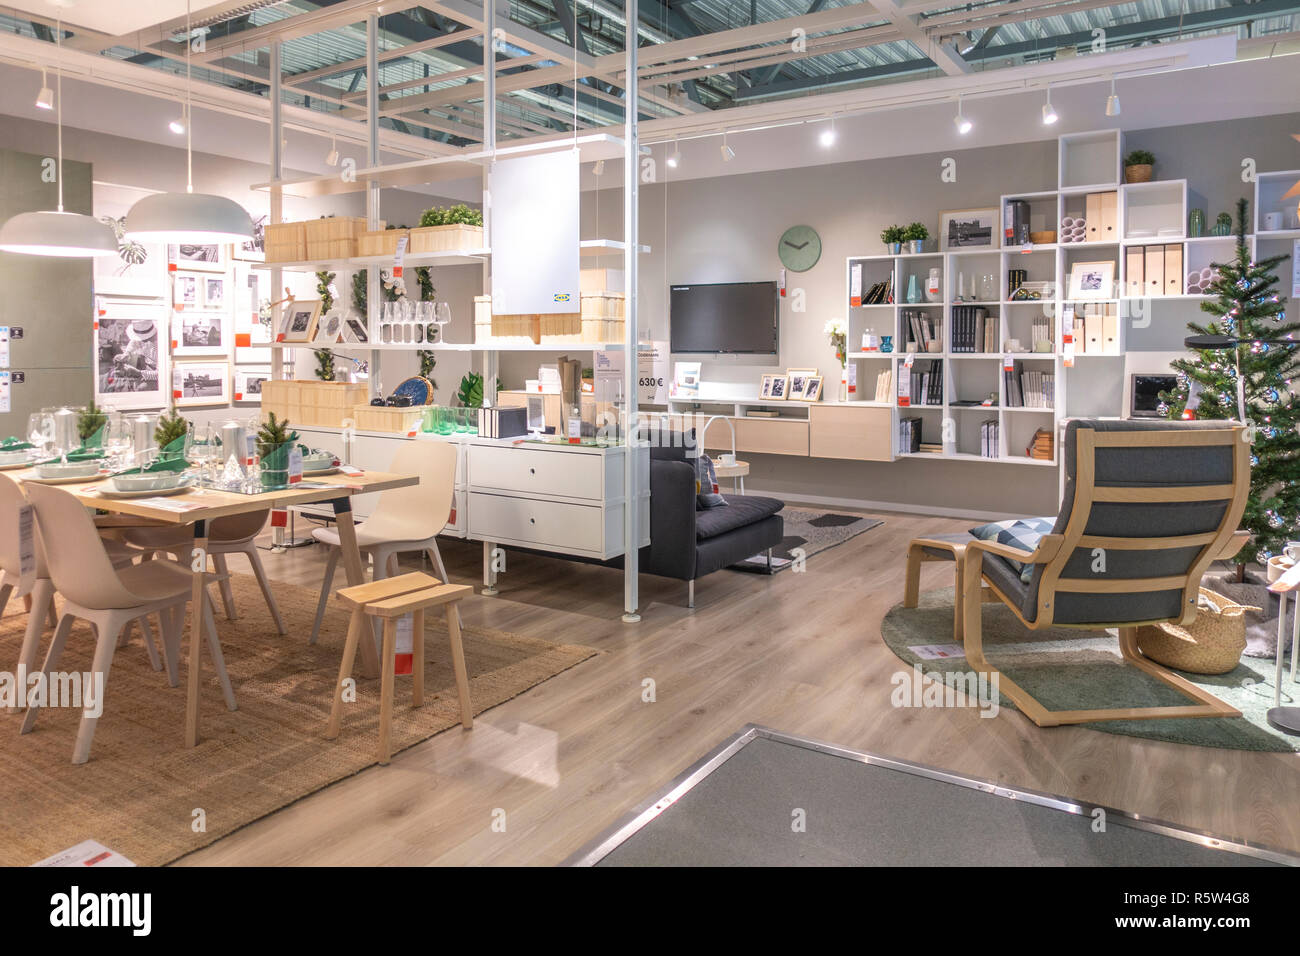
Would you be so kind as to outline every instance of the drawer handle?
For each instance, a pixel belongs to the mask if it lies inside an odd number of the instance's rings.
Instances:
[[[531,467],[530,466],[529,471],[530,475],[535,475],[535,468]]]
[[[530,520],[530,524],[534,524],[535,526],[535,518],[531,517],[530,516],[529,522]]]

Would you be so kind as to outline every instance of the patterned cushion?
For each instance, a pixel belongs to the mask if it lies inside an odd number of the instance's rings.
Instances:
[[[1030,552],[1036,549],[1041,537],[1051,532],[1055,522],[1055,516],[1012,519],[991,523],[970,529],[970,534],[981,540],[995,540],[999,543]],[[1021,581],[1028,584],[1032,575],[1034,565],[1006,559],[1009,564],[1020,572]]]
[[[701,453],[695,460],[696,473],[697,509],[708,509],[728,505],[726,499],[720,494],[713,462],[707,455]]]

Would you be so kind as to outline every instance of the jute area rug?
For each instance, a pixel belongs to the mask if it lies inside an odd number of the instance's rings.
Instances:
[[[199,747],[184,749],[185,666],[177,689],[168,686],[165,673],[152,670],[138,631],[114,656],[89,763],[76,767],[70,762],[81,711],[44,707],[32,733],[19,736],[20,714],[0,712],[0,865],[28,865],[87,840],[95,840],[142,866],[168,863],[294,801],[376,764],[379,680],[358,680],[357,702],[346,705],[340,737],[332,742],[323,737],[348,620],[337,599],[328,608],[317,645],[307,645],[318,591],[275,583],[275,594],[290,634],[278,635],[253,577],[235,574],[233,584],[239,620],[226,621],[217,601],[218,627],[239,710],[227,711],[205,647]],[[512,698],[598,653],[592,649],[477,627],[462,626],[472,703],[476,714]],[[397,677],[393,726],[395,752],[459,725],[457,697],[443,618],[427,616],[425,706],[410,707],[411,677]],[[15,598],[0,621],[0,668],[15,669],[27,615]],[[89,626],[79,622],[72,630],[58,669],[90,671],[94,642]],[[42,660],[51,633],[47,628],[41,647]],[[195,833],[199,810],[205,829]]]

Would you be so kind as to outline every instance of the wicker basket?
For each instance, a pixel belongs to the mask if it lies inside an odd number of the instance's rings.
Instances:
[[[410,240],[408,251],[413,254],[453,251],[476,251],[484,246],[483,227],[464,224],[453,224],[441,226],[413,228],[410,232]]]
[[[307,259],[305,231],[305,225],[302,221],[276,224],[266,224],[264,228],[265,252],[265,261],[269,263],[274,262],[298,262]]]
[[[387,229],[389,230],[365,231],[359,234],[357,241],[357,256],[362,257],[369,257],[378,256],[395,257],[399,240],[403,237],[409,237],[409,230],[403,229]]]
[[[1137,646],[1145,656],[1168,667],[1195,674],[1224,674],[1235,668],[1246,645],[1246,623],[1244,615],[1247,610],[1259,611],[1259,608],[1237,605],[1227,598],[1201,587],[1196,616],[1188,625],[1164,623],[1139,627],[1137,631]]]

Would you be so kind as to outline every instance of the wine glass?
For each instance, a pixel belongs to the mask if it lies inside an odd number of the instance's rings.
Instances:
[[[134,442],[134,430],[132,422],[125,416],[119,414],[109,419],[105,426],[103,441],[103,447],[109,458],[109,466],[111,470],[119,470],[127,453],[133,450]]]
[[[197,422],[191,423],[187,448],[187,459],[193,462],[198,468],[200,486],[208,481],[208,473],[207,468],[213,452],[213,433],[212,428],[209,424]]]
[[[28,430],[28,440],[34,447],[36,456],[41,459],[45,458],[48,450],[53,443],[54,437],[54,422],[51,416],[45,412],[36,412],[29,415]]]
[[[435,322],[441,326],[445,326],[450,323],[452,317],[450,304],[445,301],[436,302],[436,307],[435,311],[436,317]]]
[[[390,302],[383,302],[381,309],[381,316],[379,340],[381,344],[390,344],[393,340],[394,303]]]

